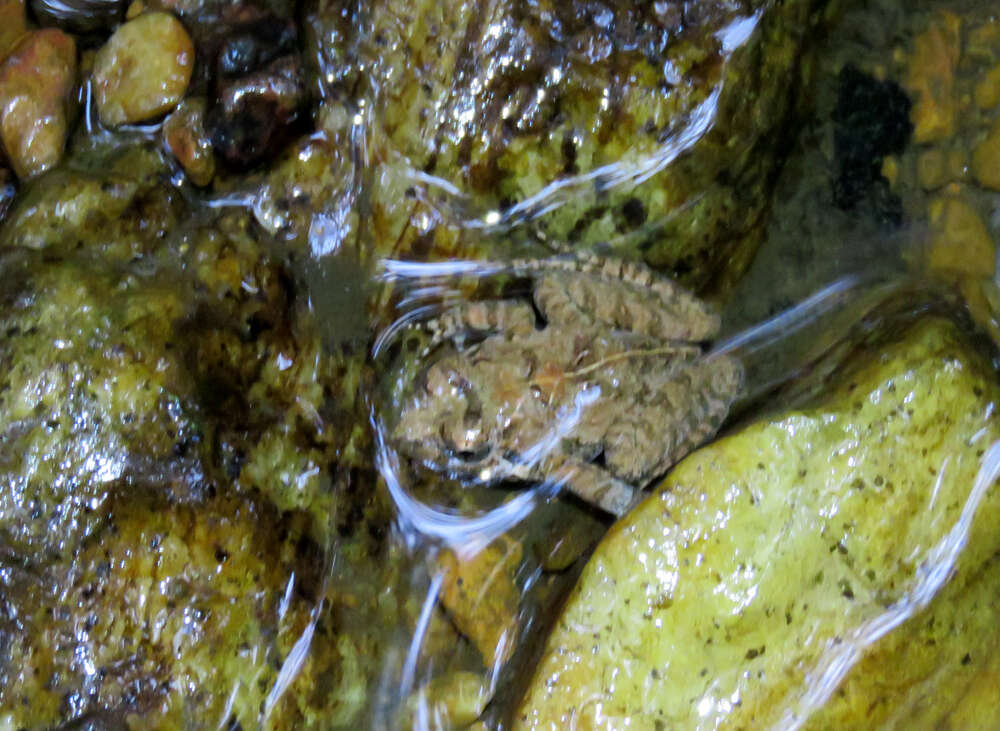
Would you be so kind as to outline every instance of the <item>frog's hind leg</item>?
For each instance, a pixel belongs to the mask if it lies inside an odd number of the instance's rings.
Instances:
[[[675,463],[716,434],[729,414],[729,410],[742,388],[743,368],[739,361],[729,356],[715,356],[701,359],[682,369],[635,409],[629,411],[609,428],[605,440],[605,460],[609,470],[616,475],[640,484],[663,474]]]
[[[597,465],[567,456],[560,460],[557,466],[550,470],[551,479],[555,480],[584,501],[616,517],[621,517],[636,503],[639,492],[631,485],[617,478]]]
[[[583,313],[614,328],[666,340],[702,341],[710,339],[717,334],[720,324],[719,316],[707,305],[672,280],[658,275],[643,265],[618,259],[576,258],[558,258],[521,263],[522,270],[536,279],[534,294],[536,306],[548,321],[573,322]]]
[[[431,335],[430,341],[423,351],[424,356],[446,341],[459,339],[470,334],[479,337],[500,332],[512,335],[526,335],[535,329],[536,316],[533,309],[527,302],[515,300],[484,300],[486,301],[465,302],[452,306],[439,316],[425,324]]]

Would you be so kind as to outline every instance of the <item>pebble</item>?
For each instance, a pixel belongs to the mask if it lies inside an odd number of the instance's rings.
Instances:
[[[26,13],[24,0],[0,0],[0,60],[6,56],[8,52],[26,31]]]
[[[246,170],[274,155],[292,136],[296,125],[304,118],[308,95],[301,59],[293,54],[276,59],[261,69],[221,85],[216,103],[205,121],[215,149],[228,166],[236,170]]]
[[[167,146],[184,170],[191,182],[198,186],[207,186],[214,177],[216,164],[211,141],[204,127],[206,103],[203,98],[191,98],[182,102],[178,107],[165,121],[163,127],[163,136]]]
[[[917,143],[926,143],[950,138],[954,133],[956,121],[957,101],[955,94],[955,71],[959,58],[961,20],[954,13],[944,12],[939,15],[935,24],[917,37],[914,44],[915,49],[910,61],[905,87],[915,100],[911,115],[914,126],[913,140]]]
[[[922,188],[926,190],[932,190],[943,186],[948,181],[946,152],[937,146],[921,152],[917,160],[917,170],[918,180]]]
[[[227,83],[219,89],[217,102],[209,113],[206,124],[216,151],[229,167],[235,170],[246,170],[274,155],[290,138],[296,125],[304,118],[308,95],[301,58],[290,55],[276,59],[263,68]]]
[[[104,125],[115,126],[152,120],[172,110],[184,96],[192,75],[195,57],[192,40],[182,25],[174,16],[164,12],[149,12],[127,22],[119,28],[97,54],[93,73],[95,98],[99,115]]]
[[[0,66],[0,139],[16,175],[22,179],[33,177],[51,168],[58,163],[62,156],[68,132],[69,115],[76,78],[76,49],[74,39],[58,29],[43,29],[24,34]]]
[[[30,0],[31,8],[34,16],[41,25],[56,27],[69,33],[90,38],[103,39],[122,19],[124,7],[123,0]]]
[[[451,551],[445,551],[439,561],[443,579],[440,596],[441,603],[459,630],[479,651],[486,667],[497,667],[508,660],[514,649],[518,633],[517,615],[520,592],[516,583],[516,572],[521,562],[522,552],[520,544],[506,536],[502,536],[474,556],[460,557]]]
[[[972,158],[972,171],[975,178],[980,185],[995,190],[1000,190],[1000,118],[998,118],[993,125],[989,135],[974,148]]]
[[[996,262],[996,250],[991,237],[983,221],[978,214],[969,204],[957,198],[941,197],[932,201],[929,206],[930,223],[934,232],[929,253],[928,264],[931,271],[977,277],[990,276],[994,273]]]
[[[1000,103],[1000,64],[998,64],[984,75],[976,85],[974,92],[974,97],[977,105],[980,109],[987,110],[994,108]]]

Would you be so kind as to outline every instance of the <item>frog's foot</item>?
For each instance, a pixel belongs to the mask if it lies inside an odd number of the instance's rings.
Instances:
[[[424,356],[448,340],[456,340],[470,334],[478,338],[495,333],[503,333],[513,335],[525,335],[534,331],[536,318],[533,308],[526,302],[515,300],[484,300],[486,301],[465,302],[452,306],[438,317],[425,324],[432,338],[423,352]]]
[[[617,517],[623,516],[637,502],[640,491],[628,483],[617,478],[597,465],[572,458],[566,458],[560,462],[558,468],[553,471],[553,478],[587,503]]]
[[[717,334],[720,324],[719,316],[706,304],[672,280],[658,275],[643,265],[618,259],[585,258],[577,257],[520,262],[517,267],[537,280],[534,295],[536,306],[549,322],[573,323],[590,317],[611,327],[664,340],[687,341],[702,341],[711,339]]]

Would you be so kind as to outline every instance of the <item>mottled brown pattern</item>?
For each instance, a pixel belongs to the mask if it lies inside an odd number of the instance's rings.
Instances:
[[[604,510],[620,516],[634,502],[636,486],[645,484],[719,429],[742,382],[742,366],[730,356],[704,356],[701,343],[716,335],[720,320],[706,305],[669,280],[657,276],[643,266],[611,259],[558,258],[512,264],[513,271],[530,279],[532,302],[545,324],[540,328],[531,302],[506,299],[459,304],[428,325],[432,333],[427,362],[401,407],[393,435],[402,452],[430,467],[470,481],[555,481]]]

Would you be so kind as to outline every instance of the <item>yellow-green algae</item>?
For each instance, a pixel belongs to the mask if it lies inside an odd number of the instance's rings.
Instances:
[[[899,341],[859,353],[818,405],[758,422],[690,456],[633,514],[616,525],[595,553],[559,620],[516,718],[521,728],[754,728],[776,723],[788,708],[802,709],[801,694],[825,653],[912,591],[930,551],[954,525],[969,496],[984,451],[1000,434],[994,412],[1000,394],[995,373],[950,322],[932,319],[912,327]],[[1000,494],[992,485],[981,505],[954,575],[928,607],[869,647],[828,702],[806,723],[810,728],[933,727],[949,721],[996,724],[1000,719],[982,678],[996,678],[996,630]]]

